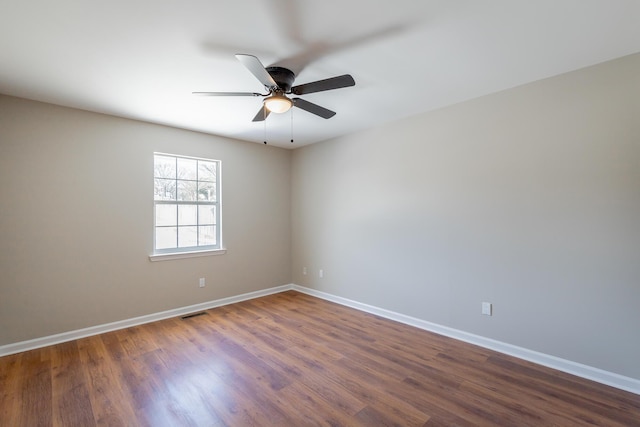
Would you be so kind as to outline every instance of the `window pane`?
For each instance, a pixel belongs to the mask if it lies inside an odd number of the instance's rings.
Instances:
[[[216,230],[215,226],[198,226],[199,238],[199,246],[212,245],[216,245]]]
[[[205,201],[216,201],[216,182],[198,182],[198,199]]]
[[[198,161],[198,181],[216,181],[216,163],[207,161]]]
[[[176,160],[174,157],[170,157],[159,155],[154,155],[154,177],[163,178],[176,178]]]
[[[197,165],[198,161],[194,159],[178,158],[177,161],[177,175],[178,179],[193,180],[197,180]]]
[[[187,201],[193,201],[197,200],[197,185],[196,181],[184,181],[178,180],[178,200]]]
[[[173,204],[156,204],[156,226],[170,226],[177,225],[177,205]],[[174,243],[175,246],[175,240]]]
[[[162,249],[175,248],[177,243],[177,227],[160,227],[155,229],[155,241],[156,249]]]
[[[214,224],[216,223],[215,218],[215,214],[216,206],[208,205],[200,205],[198,209],[199,211],[199,225],[205,225]]]
[[[189,225],[198,225],[197,209],[197,205],[178,205],[178,226]]]
[[[219,213],[219,179],[220,165],[218,160],[197,159],[163,154],[154,154],[154,207],[155,221],[154,225],[155,251],[167,253],[195,250],[199,247],[219,247],[218,217]]]
[[[197,246],[197,227],[193,226],[194,227],[179,227],[178,232],[178,247],[192,247]]]
[[[154,181],[154,200],[176,200],[176,181],[169,179],[160,179],[156,178]]]

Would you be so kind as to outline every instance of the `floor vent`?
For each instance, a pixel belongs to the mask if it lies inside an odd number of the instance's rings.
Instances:
[[[198,312],[196,313],[188,314],[184,316],[181,317],[181,319],[188,319],[193,317],[202,316],[200,315],[205,315],[208,313],[204,312]]]

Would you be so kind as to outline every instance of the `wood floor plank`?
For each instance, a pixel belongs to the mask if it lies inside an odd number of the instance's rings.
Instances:
[[[21,365],[24,355],[30,353],[23,353],[7,356],[0,360],[0,420],[9,425],[19,425],[19,418],[21,415],[21,396],[24,385],[24,381],[25,377],[24,373],[25,369]]]
[[[51,347],[51,371],[53,379],[52,398],[54,425],[79,425],[88,426],[95,425],[94,417],[85,372],[81,368],[82,364],[78,347],[78,341],[71,341]]]
[[[272,330],[273,326],[268,319],[259,323],[255,321],[249,325],[228,321],[227,313],[224,320],[218,319],[217,324],[225,324],[225,330],[232,332],[234,336],[242,338],[243,346],[249,352],[262,360],[274,369],[278,370],[287,376],[289,383],[299,382],[321,398],[330,403],[335,407],[348,414],[352,415],[361,410],[364,406],[362,402],[354,398],[345,390],[335,383],[328,384],[326,379],[319,376],[312,371],[304,370],[304,366],[296,357],[291,355],[283,345],[276,346],[264,345],[259,337],[263,334],[252,333],[254,329],[260,331],[262,326]],[[335,360],[343,356],[330,353],[328,360]],[[323,357],[328,355],[322,352]],[[288,389],[296,388],[287,386]]]
[[[289,291],[205,311],[203,315],[184,319],[174,318],[0,358],[0,426],[269,426],[536,426],[640,426],[640,396],[554,370],[293,291]]]
[[[135,419],[135,413],[129,402],[132,398],[120,381],[119,366],[111,360],[100,336],[92,336],[78,341],[78,350],[83,369],[88,385],[88,395],[93,411],[93,416],[97,426],[126,426],[129,420]]]
[[[234,384],[230,384],[229,380],[235,371],[218,351],[196,351],[188,347],[175,347],[163,349],[163,357],[166,357],[165,364],[170,371],[166,378],[172,382],[169,386],[176,400],[185,399],[184,407],[193,411],[206,410],[212,419],[203,425],[257,425],[261,415],[260,409],[244,394]],[[251,404],[240,405],[249,401]]]
[[[24,376],[21,389],[16,391],[16,396],[20,396],[18,403],[19,409],[16,425],[21,426],[48,426],[53,424],[52,411],[53,400],[52,393],[52,370],[51,361],[49,355],[51,348],[31,350],[23,359],[21,367],[21,371]]]
[[[298,425],[302,426],[306,425],[349,426],[353,419],[353,415],[344,411],[343,407],[334,405],[312,389],[299,382],[295,382],[279,391],[277,393],[278,400],[287,414],[292,414],[292,418],[287,421],[290,425]]]
[[[384,407],[386,413],[402,413],[405,420],[412,421],[411,425],[421,425],[414,420],[422,420],[426,421],[429,417],[423,412],[407,403],[402,399],[389,395],[388,384],[371,383],[376,380],[376,376],[371,377],[368,373],[363,379],[350,370],[343,360],[333,361],[328,364],[323,362],[322,358],[316,355],[313,348],[294,347],[288,351],[307,367],[307,375],[311,372],[322,378],[338,385],[348,391],[355,398],[372,407]]]

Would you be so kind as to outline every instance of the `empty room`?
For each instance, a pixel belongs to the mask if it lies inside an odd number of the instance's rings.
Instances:
[[[0,426],[640,426],[640,2],[633,0],[492,0],[368,1],[222,0],[105,2],[0,0]]]

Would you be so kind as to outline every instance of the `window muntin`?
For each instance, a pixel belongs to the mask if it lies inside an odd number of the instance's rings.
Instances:
[[[220,162],[216,160],[195,158],[159,153],[154,153],[154,254],[198,251],[220,249],[220,202],[219,198],[220,180]]]

